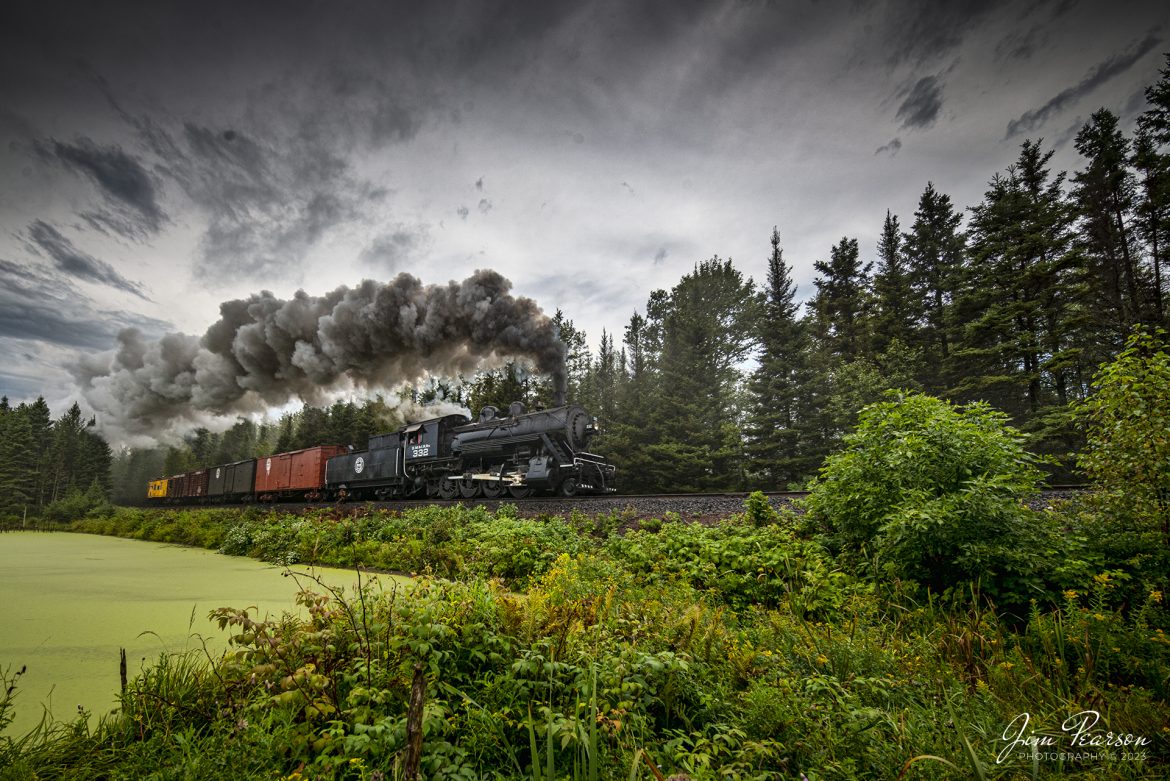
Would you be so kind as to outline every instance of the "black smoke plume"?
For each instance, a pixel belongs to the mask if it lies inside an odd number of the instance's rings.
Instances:
[[[343,286],[320,297],[298,291],[291,300],[280,300],[267,291],[219,305],[221,317],[200,337],[171,333],[152,343],[132,328],[121,332],[115,354],[87,360],[77,371],[86,396],[104,427],[134,438],[158,438],[214,416],[259,410],[298,398],[314,403],[347,382],[359,387],[389,388],[430,375],[467,373],[510,357],[530,357],[538,371],[552,376],[556,401],[563,404],[565,381],[565,349],[554,324],[531,299],[510,295],[511,282],[493,270],[479,270],[463,281],[427,286],[405,272],[386,284],[368,280],[353,288]]]

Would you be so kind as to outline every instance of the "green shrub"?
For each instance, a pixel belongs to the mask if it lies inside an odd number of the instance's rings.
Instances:
[[[940,399],[918,394],[905,394],[864,408],[856,431],[845,438],[846,450],[828,457],[807,499],[810,520],[828,533],[829,544],[857,560],[870,562],[883,577],[913,580],[936,591],[979,579],[990,596],[1018,605],[1040,594],[1045,566],[1057,545],[1051,520],[1027,507],[1024,500],[1036,493],[1041,476],[1040,459],[1024,450],[1022,436],[1006,424],[1006,416],[981,403],[956,407]]]

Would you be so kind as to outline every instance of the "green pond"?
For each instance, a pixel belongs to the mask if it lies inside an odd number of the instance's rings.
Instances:
[[[75,719],[80,705],[95,719],[114,708],[119,687],[119,649],[126,648],[130,678],[162,653],[202,648],[204,640],[214,655],[226,648],[227,634],[207,619],[210,611],[218,607],[255,608],[260,616],[300,611],[294,600],[300,588],[296,578],[284,575],[289,569],[199,549],[85,534],[18,532],[0,534],[0,670],[27,670],[18,680],[14,720],[5,734],[19,735],[34,727],[46,709],[58,720]],[[358,581],[354,570],[320,568],[312,571],[329,585],[350,590]],[[380,576],[388,589],[393,578]],[[321,589],[302,578],[300,582]]]

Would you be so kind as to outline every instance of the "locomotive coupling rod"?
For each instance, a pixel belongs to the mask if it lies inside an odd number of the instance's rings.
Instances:
[[[524,485],[523,476],[518,473],[509,473],[504,475],[488,473],[479,473],[477,474],[465,474],[463,478],[478,481],[485,481],[498,482],[504,485],[510,485],[519,486]]]

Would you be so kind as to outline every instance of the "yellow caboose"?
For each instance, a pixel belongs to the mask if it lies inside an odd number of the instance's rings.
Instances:
[[[149,481],[148,488],[147,498],[152,500],[157,499],[164,499],[167,497],[168,479],[162,479]]]

